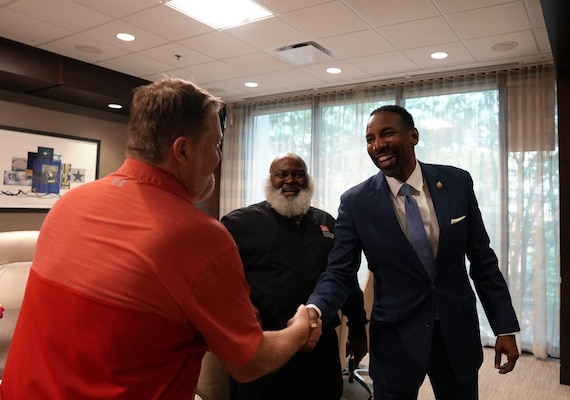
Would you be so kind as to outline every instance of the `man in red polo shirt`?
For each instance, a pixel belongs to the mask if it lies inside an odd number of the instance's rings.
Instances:
[[[207,348],[219,357],[230,374],[239,381],[249,381],[278,368],[304,346],[311,346],[320,333],[320,327],[311,331],[305,306],[300,306],[286,328],[279,331],[263,332],[254,313],[238,250],[230,234],[218,221],[199,210],[193,203],[207,198],[214,189],[214,170],[220,161],[222,133],[218,114],[224,103],[188,81],[166,79],[137,89],[133,100],[128,128],[127,158],[120,169],[104,178],[75,188],[63,196],[49,212],[41,230],[21,312],[9,353],[0,389],[2,400],[41,399],[65,400],[94,399],[132,400],[151,399],[191,399],[197,380],[202,357]]]

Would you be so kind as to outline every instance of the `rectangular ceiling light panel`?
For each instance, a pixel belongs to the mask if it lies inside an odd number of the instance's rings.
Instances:
[[[171,0],[163,3],[175,10],[212,27],[216,29],[224,29],[241,25],[274,16],[270,11],[250,0]]]

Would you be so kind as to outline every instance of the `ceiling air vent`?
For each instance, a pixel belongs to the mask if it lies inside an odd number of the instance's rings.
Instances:
[[[333,59],[333,55],[331,51],[327,49],[315,42],[311,41],[286,46],[275,49],[274,54],[293,65],[297,66],[325,62]]]

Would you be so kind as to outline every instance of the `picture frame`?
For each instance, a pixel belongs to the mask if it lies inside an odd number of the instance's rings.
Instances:
[[[0,183],[0,211],[4,211],[20,209],[50,209],[60,197],[77,186],[99,179],[100,140],[0,125],[0,172],[2,176]]]

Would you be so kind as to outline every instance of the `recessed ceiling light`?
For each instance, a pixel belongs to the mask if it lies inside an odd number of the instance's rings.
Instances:
[[[216,29],[224,29],[241,25],[267,18],[272,17],[273,13],[253,1],[249,0],[171,0],[164,3],[167,6],[190,17],[210,26]]]
[[[331,67],[326,69],[327,73],[332,74],[340,74],[342,71],[342,69],[335,67]]]
[[[258,83],[254,82],[247,82],[243,85],[250,88],[253,88],[258,87]]]
[[[119,33],[115,36],[119,39],[123,41],[133,41],[135,40],[135,36],[131,34],[125,33]]]
[[[435,52],[430,55],[430,57],[433,59],[438,59],[436,60],[444,59],[448,57],[448,53],[444,52]]]
[[[123,108],[121,104],[111,103],[107,105],[109,107],[107,108],[116,109],[121,109]]]
[[[509,51],[514,49],[518,47],[518,43],[513,41],[503,41],[505,42],[500,42],[495,44],[491,46],[491,50],[499,52]]]

